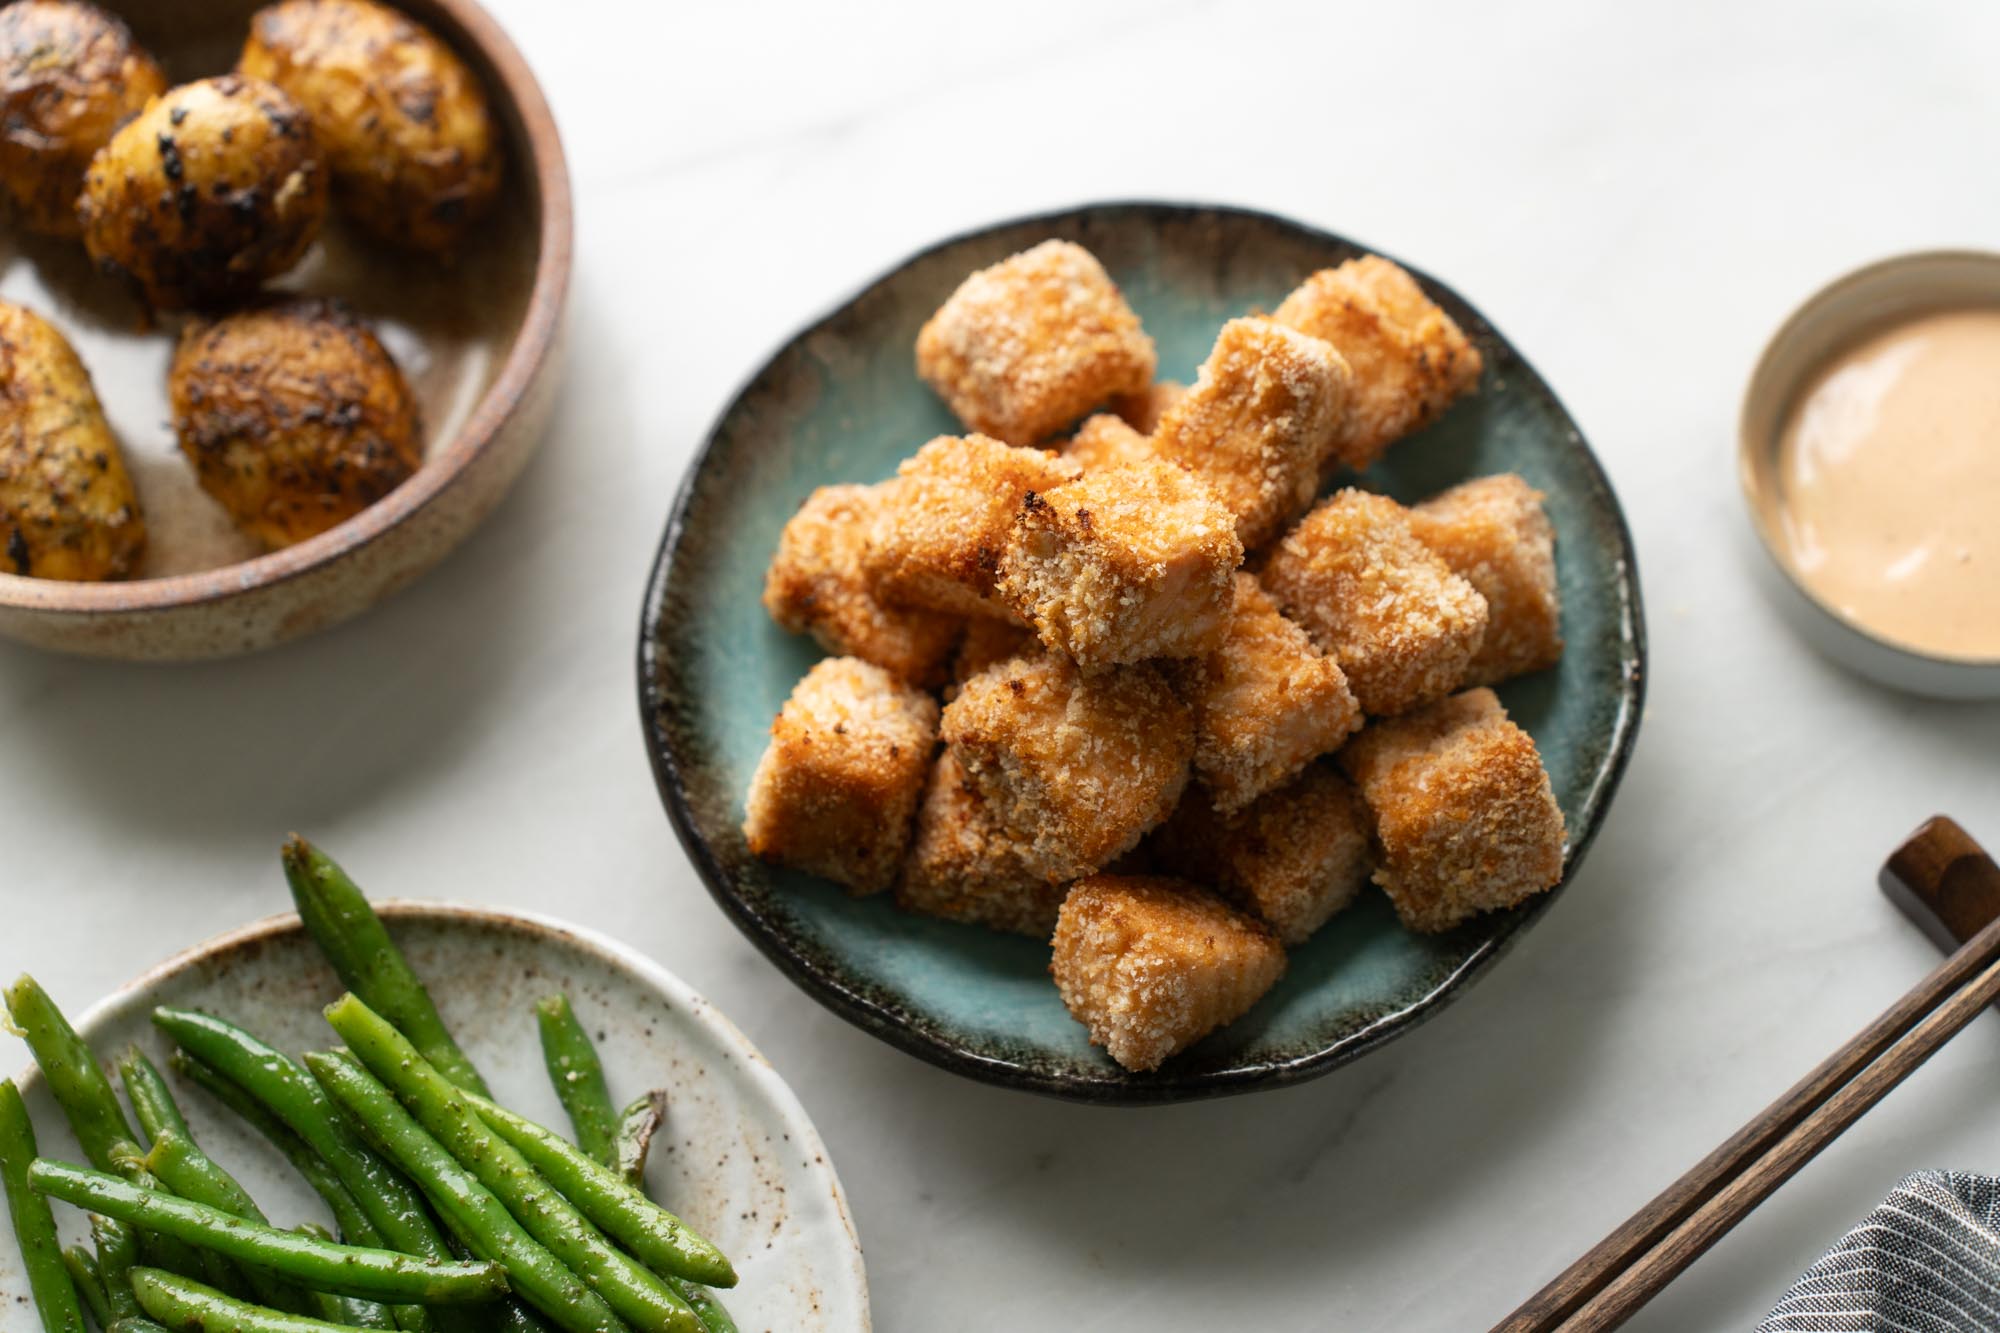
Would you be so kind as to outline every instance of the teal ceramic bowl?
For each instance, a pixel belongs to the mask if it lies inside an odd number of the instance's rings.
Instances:
[[[755,861],[740,832],[744,795],[776,710],[819,654],[812,642],[777,630],[759,605],[763,574],[785,521],[816,486],[884,479],[927,438],[956,430],[953,419],[913,373],[918,327],[969,272],[1052,236],[1076,240],[1104,262],[1158,344],[1161,376],[1189,381],[1226,318],[1274,305],[1307,274],[1362,252],[1349,241],[1281,218],[1232,208],[1119,202],[1008,222],[952,239],[916,255],[786,342],[740,391],[712,430],[679,491],[645,597],[638,680],[644,732],[666,808],[694,864],[724,911],[789,976],[833,1011],[904,1050],[973,1079],[1098,1103],[1159,1103],[1297,1083],[1342,1064],[1409,1030],[1457,995],[1562,896],[1563,888],[1440,937],[1406,932],[1374,891],[1292,954],[1287,976],[1251,1013],[1146,1076],[1121,1072],[1066,1012],[1048,975],[1049,949],[1036,941],[901,913],[885,895],[855,900],[830,884]],[[1548,386],[1487,320],[1451,290],[1411,269],[1481,348],[1487,366],[1481,389],[1423,435],[1399,444],[1365,484],[1411,501],[1473,475],[1513,469],[1544,491],[1555,528],[1567,650],[1559,667],[1500,690],[1513,716],[1536,738],[1567,820],[1566,886],[1601,822],[1637,734],[1644,680],[1644,631],[1634,549],[1604,471]]]

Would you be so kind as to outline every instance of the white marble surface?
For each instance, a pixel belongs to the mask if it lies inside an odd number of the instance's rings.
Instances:
[[[1934,706],[1877,692],[1809,655],[1745,582],[1751,548],[1733,479],[1732,418],[1753,354],[1789,306],[1844,268],[1901,248],[2000,241],[2000,182],[1984,129],[2000,122],[2000,7],[1972,4],[1279,5],[735,6],[493,1],[545,79],[572,152],[580,223],[573,366],[553,437],[515,496],[446,567],[361,622],[259,659],[171,670],[87,664],[0,646],[0,967],[30,966],[79,1006],[174,949],[283,903],[274,846],[294,826],[322,839],[378,891],[533,906],[615,933],[668,964],[728,1011],[791,1079],[826,1136],[858,1213],[882,1329],[1023,1326],[1482,1329],[1775,1095],[1930,966],[1934,955],[1872,889],[1878,859],[1921,817],[1945,808],[2000,845],[2000,709]],[[1273,1095],[1149,1112],[1073,1108],[956,1081],[859,1034],[786,984],[711,908],[658,809],[637,733],[632,660],[640,586],[670,494],[699,435],[734,386],[787,331],[922,242],[984,220],[1094,198],[1153,195],[1235,201],[1288,213],[1410,256],[1457,286],[1527,350],[1610,466],[1636,532],[1652,619],[1653,683],[1636,761],[1588,867],[1560,907],[1460,1004],[1411,1037],[1315,1084]],[[2000,1022],[1983,1020],[1899,1091],[1632,1325],[1650,1331],[1742,1327],[1905,1170],[2000,1165]]]

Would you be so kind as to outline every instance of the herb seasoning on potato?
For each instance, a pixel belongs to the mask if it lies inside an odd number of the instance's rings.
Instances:
[[[170,371],[169,392],[176,437],[205,490],[226,509],[239,528],[274,549],[322,533],[382,498],[412,474],[421,460],[422,440],[417,401],[391,356],[361,319],[336,302],[297,298],[191,324],[181,335]]]
[[[54,236],[75,236],[79,230],[76,208],[88,164],[122,124],[167,86],[157,61],[137,45],[125,23],[95,6],[78,0],[19,0],[0,9],[0,183],[21,226]]]
[[[336,204],[367,231],[388,242],[445,257],[455,254],[469,228],[489,211],[499,190],[502,168],[499,136],[479,80],[439,37],[395,10],[369,0],[282,0],[257,12],[238,70],[281,87],[305,109],[332,168]]]
[[[0,571],[69,581],[97,581],[131,574],[145,543],[145,528],[119,446],[111,433],[85,367],[62,334],[33,311],[0,301]]]
[[[294,100],[270,84],[235,74],[181,85],[156,98],[99,152],[90,166],[79,208],[86,247],[106,270],[127,273],[155,309],[211,308],[250,296],[266,280],[292,268],[317,235],[327,209],[328,172],[307,118]]]

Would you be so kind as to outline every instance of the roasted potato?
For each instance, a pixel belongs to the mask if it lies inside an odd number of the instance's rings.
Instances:
[[[460,246],[468,229],[490,209],[499,190],[502,168],[499,134],[477,76],[437,36],[400,13],[372,0],[282,0],[255,13],[238,70],[281,87],[306,109],[333,171],[335,204],[369,232],[393,243],[448,257]]]
[[[128,274],[155,309],[212,307],[241,299],[296,263],[315,237],[327,210],[329,174],[306,115],[288,95],[267,83],[232,74],[179,86],[158,97],[113,137],[91,163],[79,207],[86,247],[106,270]]]
[[[19,0],[0,9],[0,185],[18,222],[30,230],[61,237],[78,234],[77,201],[89,162],[121,125],[167,86],[159,64],[137,45],[123,21],[82,0]]]
[[[118,443],[110,431],[87,371],[64,336],[40,316],[21,306],[0,301],[0,571],[69,581],[95,581],[133,573],[147,533]]]
[[[189,324],[180,337],[169,373],[170,406],[178,442],[206,491],[226,509],[239,528],[273,549],[327,530],[382,498],[411,475],[421,462],[421,431],[417,401],[393,359],[365,323],[339,303],[305,297]]]

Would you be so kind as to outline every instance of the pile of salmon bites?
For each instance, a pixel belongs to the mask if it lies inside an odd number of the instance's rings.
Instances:
[[[1401,268],[1371,255],[1313,275],[1268,317],[1229,320],[1191,387],[1156,381],[1154,344],[1097,259],[1076,244],[1053,240],[971,275],[920,332],[916,367],[970,432],[930,440],[885,483],[822,487],[786,526],[764,590],[774,620],[828,650],[785,702],[750,787],[744,833],[754,854],[869,893],[892,890],[903,908],[1053,941],[1052,973],[1066,1006],[1123,1068],[1145,1071],[1252,1007],[1285,971],[1286,954],[1351,902],[1372,875],[1411,930],[1439,932],[1552,887],[1561,877],[1564,825],[1533,740],[1510,720],[1488,685],[1554,664],[1562,649],[1551,530],[1537,491],[1513,474],[1474,479],[1412,508],[1355,488],[1313,500],[1341,467],[1361,470],[1478,384],[1480,353]]]

